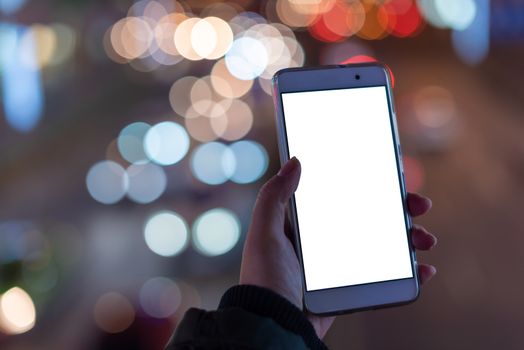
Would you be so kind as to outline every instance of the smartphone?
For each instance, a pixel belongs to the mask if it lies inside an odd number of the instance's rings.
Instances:
[[[388,69],[378,63],[308,68],[281,69],[273,78],[273,95],[276,112],[280,159],[282,164],[294,155],[301,161],[302,169],[300,184],[289,205],[289,219],[294,233],[296,250],[302,266],[305,309],[315,314],[340,314],[359,310],[404,304],[416,300],[419,294],[416,257],[410,241],[411,220],[407,210],[406,192],[395,112]]]

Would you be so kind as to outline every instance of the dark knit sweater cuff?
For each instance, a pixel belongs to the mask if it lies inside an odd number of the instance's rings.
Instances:
[[[223,296],[220,302],[219,309],[223,309],[233,307],[238,307],[263,317],[271,318],[282,327],[302,337],[306,345],[312,349],[327,349],[323,342],[318,338],[312,325],[301,310],[285,298],[274,292],[266,288],[250,285],[240,285],[229,288]]]

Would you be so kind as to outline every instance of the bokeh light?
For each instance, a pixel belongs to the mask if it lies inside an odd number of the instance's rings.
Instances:
[[[0,25],[0,38],[2,49],[0,52],[0,56],[2,91],[2,98],[5,118],[10,127],[18,131],[25,133],[30,131],[36,127],[42,116],[44,107],[44,95],[42,79],[39,70],[27,63],[34,62],[35,57],[37,57],[37,44],[32,34],[26,35],[30,31],[13,24],[4,23]]]
[[[245,80],[239,79],[230,73],[226,66],[224,58],[215,63],[212,69],[210,77],[211,79],[211,83],[215,91],[220,95],[226,98],[238,98],[243,96],[248,93],[253,85],[253,80],[251,79]]]
[[[332,31],[327,25],[326,19],[322,16],[309,27],[309,31],[311,35],[318,40],[330,43],[344,40],[345,38],[344,36]]]
[[[196,117],[186,118],[185,123],[186,128],[191,137],[200,142],[209,142],[217,139],[218,137],[212,127],[211,122],[216,118],[209,118],[205,116],[197,115]]]
[[[228,51],[232,44],[233,40],[233,33],[227,22],[217,17],[207,17],[196,22],[192,29],[190,38],[193,49],[201,58],[212,59],[216,59],[224,55]]]
[[[312,36],[319,40],[326,42],[334,42],[343,40],[361,30],[364,24],[366,16],[365,10],[360,1],[351,1],[334,0],[330,1],[322,1],[317,4],[318,8],[313,10],[316,15],[315,21],[310,24],[308,29]],[[303,3],[302,8],[307,4]],[[312,10],[310,2],[310,11]]]
[[[220,18],[226,21],[228,21],[235,17],[242,8],[241,6],[235,3],[228,3],[216,2],[210,4],[203,9],[200,14],[203,17],[207,17],[212,16]]]
[[[126,126],[126,127],[121,130],[117,140],[118,150],[123,158],[130,163],[142,163],[149,162],[143,146],[145,136],[151,127],[149,124],[142,122],[136,122]]]
[[[180,289],[174,281],[164,277],[155,277],[150,279],[141,287],[139,295],[140,303],[141,307],[149,316],[157,318],[167,318],[173,315],[177,310],[181,303],[182,295]]]
[[[33,69],[40,69],[48,65],[49,65],[57,47],[57,37],[55,32],[51,27],[40,24],[35,24],[28,28],[24,33],[20,40],[20,58],[23,64]]]
[[[423,22],[418,8],[416,4],[413,0],[394,0],[387,2],[384,6],[388,16],[388,32],[397,37],[406,37],[414,35],[418,32]]]
[[[267,95],[272,96],[273,92],[273,88],[272,81],[271,79],[266,79],[259,77],[257,80],[258,84],[260,87]]]
[[[171,106],[176,113],[181,116],[185,117],[189,109],[192,105],[191,97],[190,96],[193,85],[200,79],[192,76],[187,76],[179,79],[174,82],[170,90],[169,95],[169,99]]]
[[[193,25],[190,36],[191,44],[196,54],[203,58],[207,58],[213,51],[217,45],[218,39],[218,34],[213,25],[208,20],[204,18],[199,20]],[[232,38],[232,31],[231,36]]]
[[[438,128],[444,126],[450,122],[455,118],[457,113],[455,101],[451,92],[443,87],[437,86],[426,86],[419,90],[414,97],[413,104],[415,115],[419,122],[424,126],[430,128]]]
[[[181,292],[182,296],[181,303],[176,312],[177,316],[185,314],[188,309],[192,307],[202,308],[202,296],[197,288],[193,285],[186,281],[181,280],[177,279],[176,283]]]
[[[441,16],[439,12],[436,7],[437,3],[435,0],[417,0],[417,5],[422,14],[427,21],[434,26],[438,28],[446,28],[447,24]]]
[[[289,0],[293,8],[296,12],[305,13],[309,13],[313,14],[318,15],[325,13],[331,10],[335,4],[337,0]]]
[[[217,136],[229,141],[237,140],[243,137],[251,130],[253,123],[253,113],[249,105],[244,101],[236,99],[229,102],[230,106],[225,111],[225,112],[210,120],[211,127]]]
[[[70,59],[74,52],[77,42],[77,35],[74,29],[67,25],[60,23],[51,24],[50,28],[54,31],[56,39],[56,46],[53,54],[50,60],[49,65],[57,65],[61,64]]]
[[[180,161],[188,152],[190,144],[190,139],[184,127],[174,122],[167,121],[156,124],[148,130],[144,139],[144,149],[149,159],[161,165],[172,165]]]
[[[134,321],[135,317],[135,311],[133,306],[129,300],[122,294],[115,292],[108,292],[99,297],[94,307],[93,315],[95,323],[102,331],[113,334],[122,332],[129,328]]]
[[[191,39],[192,32],[193,28],[200,20],[199,18],[188,18],[178,25],[175,32],[174,40],[176,48],[181,55],[186,59],[194,61],[202,59],[202,57],[197,53],[193,47]]]
[[[217,42],[215,46],[213,51],[204,58],[211,59],[217,59],[225,55],[230,48],[232,44],[233,40],[233,33],[231,28],[227,22],[220,18],[214,17],[207,17],[206,20],[213,26],[215,31],[217,34]]]
[[[476,65],[482,62],[487,56],[489,52],[491,37],[490,31],[491,25],[491,9],[489,0],[478,0],[475,2],[476,6],[476,14],[471,24],[465,30],[454,30],[452,34],[452,42],[456,53],[464,62],[470,65]]]
[[[364,6],[366,19],[362,27],[358,32],[357,35],[362,38],[368,40],[376,40],[381,39],[385,37],[389,34],[388,31],[389,17],[387,12],[384,6],[378,3],[372,2],[364,2],[362,5]]]
[[[453,0],[435,0],[435,6],[442,21],[450,28],[457,30],[463,30],[469,27],[475,18],[477,8],[474,0],[463,0],[459,1]]]
[[[23,261],[32,264],[38,262],[37,266],[45,266],[49,261],[51,253],[49,243],[45,236],[38,230],[32,222],[28,221],[4,221],[0,223],[0,262],[9,264],[18,261]]]
[[[405,96],[401,101],[401,107],[403,111],[404,118],[399,119],[399,126],[405,135],[409,135],[411,141],[415,143],[419,149],[427,151],[436,152],[447,150],[452,146],[462,128],[462,121],[453,92],[442,86],[432,85],[421,87],[413,93]]]
[[[248,11],[240,13],[229,21],[232,28],[236,37],[241,36],[241,33],[249,28],[258,24],[267,23],[267,20],[262,16],[255,12]]]
[[[425,182],[425,173],[424,168],[421,162],[415,158],[403,155],[403,164],[406,186],[408,191],[411,192],[416,193],[422,190]]]
[[[246,31],[243,35],[245,37],[251,37],[261,42],[265,47],[268,57],[268,62],[266,67],[260,76],[262,78],[271,79],[276,72],[284,68],[293,67],[297,67],[303,65],[304,59],[303,49],[294,36],[292,32],[283,30],[282,26],[277,26],[274,24],[257,24]]]
[[[177,26],[181,23],[187,18],[184,14],[180,13],[170,13],[160,19],[155,27],[154,31],[155,41],[160,51],[168,55],[172,58],[174,58],[174,62],[181,61],[182,57],[176,47],[174,39],[175,33]]]
[[[144,236],[147,246],[156,254],[167,257],[177,255],[186,247],[188,239],[188,227],[185,220],[177,213],[169,211],[163,211],[158,213],[157,213],[148,219],[144,227]]]
[[[57,286],[59,278],[59,272],[55,263],[51,259],[46,257],[42,260],[47,260],[47,263],[43,263],[39,261],[35,263],[25,263],[22,271],[24,283],[29,286],[29,290],[38,293],[47,293]]]
[[[347,38],[360,31],[365,22],[366,14],[363,5],[358,1],[354,1],[350,2],[337,0],[331,9],[322,14],[321,18],[317,22],[319,23],[310,27],[312,34],[321,40],[326,41],[336,41],[340,38]]]
[[[417,5],[425,19],[434,26],[440,28],[450,28],[456,30],[464,30],[469,27],[476,17],[477,11],[477,4],[475,0],[463,0],[459,1],[449,0],[417,0]]]
[[[123,58],[128,60],[132,60],[142,56],[147,52],[154,38],[154,34],[150,25],[147,21],[142,18],[136,17],[125,17],[114,24],[111,29],[110,36],[112,47],[117,54]]]
[[[97,163],[90,168],[86,177],[86,183],[89,194],[97,201],[104,204],[114,204],[123,198],[129,186],[129,182],[127,174],[124,168],[118,164],[112,161],[106,160]]]
[[[36,319],[36,311],[33,301],[27,292],[19,287],[13,287],[0,296],[0,330],[7,334],[19,334],[27,332],[34,327]]]
[[[314,13],[303,11],[297,11],[297,8],[293,6],[293,0],[277,0],[275,5],[274,2],[268,2],[268,6],[277,6],[276,7],[276,11],[279,18],[282,22],[291,27],[305,27],[313,23],[317,18],[316,14]],[[313,4],[316,1],[312,1]]]
[[[151,203],[160,197],[166,189],[167,183],[167,178],[163,168],[154,164],[149,163],[147,164],[133,164],[127,168],[127,172],[129,181],[129,185],[127,193],[128,198],[138,203],[142,204]]]
[[[191,169],[194,176],[199,180],[210,185],[218,185],[227,181],[233,174],[236,166],[234,154],[230,148],[224,144],[217,142],[210,142],[198,146],[193,152],[191,156]]]
[[[222,208],[215,208],[204,213],[196,219],[192,229],[194,247],[202,254],[208,256],[215,256],[224,254],[231,250],[237,243],[240,237],[241,229],[240,221],[234,213],[229,210]]]
[[[117,163],[123,167],[127,167],[129,164],[129,162],[123,158],[118,148],[118,138],[115,138],[110,142],[106,148],[105,153],[105,159]]]
[[[227,109],[230,105],[230,99],[225,99],[213,90],[211,80],[209,76],[205,76],[194,82],[190,92],[190,98],[192,105],[185,115],[186,118],[193,118],[199,116],[205,116],[211,118],[224,114]]]
[[[26,2],[28,0],[0,0],[0,11],[5,14],[8,15],[12,14],[19,10]]]
[[[244,80],[251,80],[261,75],[266,68],[268,63],[268,53],[264,45],[260,41],[250,37],[242,37],[235,40],[231,48],[225,56],[225,62],[230,73],[239,79]]]
[[[128,16],[140,16],[149,21],[157,21],[166,15],[167,15],[167,10],[165,6],[169,3],[165,1],[160,2],[153,0],[141,0],[136,2],[128,9]],[[175,6],[170,6],[173,11]]]
[[[268,166],[269,160],[268,154],[262,145],[253,141],[243,140],[245,141],[239,141],[234,143],[229,146],[233,152],[236,160],[235,165],[236,163],[235,171],[231,177],[231,181],[242,184],[250,183],[259,179],[266,171]]]

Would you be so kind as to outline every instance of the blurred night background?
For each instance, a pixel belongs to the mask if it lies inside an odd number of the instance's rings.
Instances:
[[[517,0],[244,0],[234,1],[114,0],[0,0],[0,348],[8,350],[31,349],[161,349],[188,307],[215,308],[222,293],[237,281],[242,247],[257,189],[279,168],[270,79],[281,68],[379,60],[392,70],[408,188],[433,198],[433,211],[418,221],[439,236],[438,249],[418,255],[420,260],[434,263],[440,271],[412,306],[340,316],[324,340],[334,349],[523,349],[524,315],[524,112],[524,1]]]

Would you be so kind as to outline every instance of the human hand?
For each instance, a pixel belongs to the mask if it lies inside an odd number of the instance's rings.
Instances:
[[[260,190],[254,209],[251,223],[244,246],[240,276],[240,284],[250,284],[268,288],[284,297],[301,309],[303,308],[302,297],[302,275],[300,265],[292,243],[285,230],[286,212],[287,203],[298,186],[301,172],[300,163],[296,158],[292,158]],[[414,247],[419,250],[429,250],[437,243],[436,237],[418,225],[413,225],[411,232],[411,240]],[[431,209],[431,202],[428,198],[415,194],[410,193],[407,199],[409,211],[412,217],[423,215]],[[308,318],[313,324],[319,338],[323,338],[334,321],[335,317],[324,317],[308,314]],[[419,282],[425,283],[435,275],[436,271],[435,266],[418,263]]]

